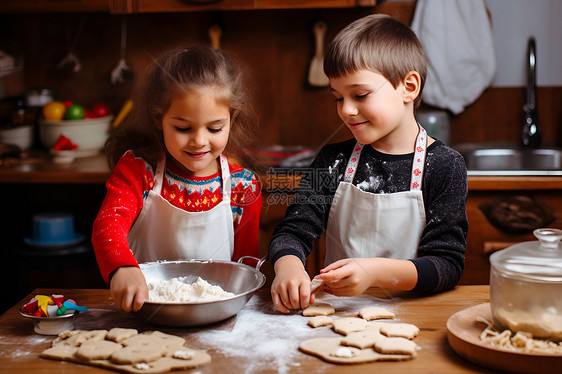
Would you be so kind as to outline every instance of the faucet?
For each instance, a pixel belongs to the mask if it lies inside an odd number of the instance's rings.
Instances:
[[[524,116],[521,134],[521,144],[523,147],[536,148],[540,146],[541,140],[542,130],[537,120],[537,108],[536,69],[536,55],[535,40],[532,36],[528,41],[528,48],[527,52],[528,61],[526,98],[526,102],[523,106]]]

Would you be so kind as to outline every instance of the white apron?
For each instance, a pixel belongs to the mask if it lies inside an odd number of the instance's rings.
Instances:
[[[357,143],[347,165],[343,181],[339,184],[330,209],[326,233],[326,249],[325,266],[342,258],[365,258],[380,257],[400,259],[410,259],[416,256],[420,238],[426,223],[426,219],[421,188],[427,142],[427,136],[425,131],[421,126],[416,142],[412,172],[410,190],[386,194],[377,194],[363,191],[352,184],[363,145]]]
[[[148,194],[143,207],[128,235],[128,240],[130,248],[139,263],[158,260],[197,259],[209,259],[230,261],[234,248],[234,237],[233,218],[230,203],[231,187],[230,174],[226,157],[222,155],[220,157],[222,188],[223,194],[221,202],[210,210],[201,212],[188,212],[171,204],[160,195],[164,179],[165,157],[158,162],[154,180],[154,187]]]

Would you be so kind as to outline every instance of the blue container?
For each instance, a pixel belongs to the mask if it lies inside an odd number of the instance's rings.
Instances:
[[[75,244],[83,240],[84,239],[84,235],[76,233],[74,229],[74,219],[72,214],[64,213],[53,212],[38,214],[33,216],[33,230],[31,238],[25,238],[24,241],[28,244],[35,246],[61,246]]]

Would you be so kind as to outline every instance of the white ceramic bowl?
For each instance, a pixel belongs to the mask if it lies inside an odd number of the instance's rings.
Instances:
[[[57,141],[61,135],[65,135],[70,141],[78,146],[75,155],[77,157],[85,157],[94,155],[98,153],[102,150],[109,135],[110,124],[114,116],[108,116],[94,119],[74,120],[50,121],[40,120],[40,137],[43,144],[46,148],[51,149]]]
[[[32,144],[33,136],[33,125],[25,125],[9,129],[0,130],[0,142],[4,143],[17,145],[22,151],[28,150]]]

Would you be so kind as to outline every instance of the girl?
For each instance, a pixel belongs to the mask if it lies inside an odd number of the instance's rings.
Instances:
[[[250,123],[240,73],[222,51],[205,48],[188,48],[168,51],[150,68],[129,120],[118,127],[111,136],[107,145],[108,159],[113,172],[106,184],[107,193],[93,227],[92,239],[99,267],[105,281],[109,283],[112,297],[117,306],[126,311],[137,311],[148,298],[147,284],[137,263],[159,260],[194,259],[235,260],[245,255],[258,256],[258,226],[261,208],[261,196],[256,176],[250,171],[228,161],[224,154],[232,154],[248,140]]]

